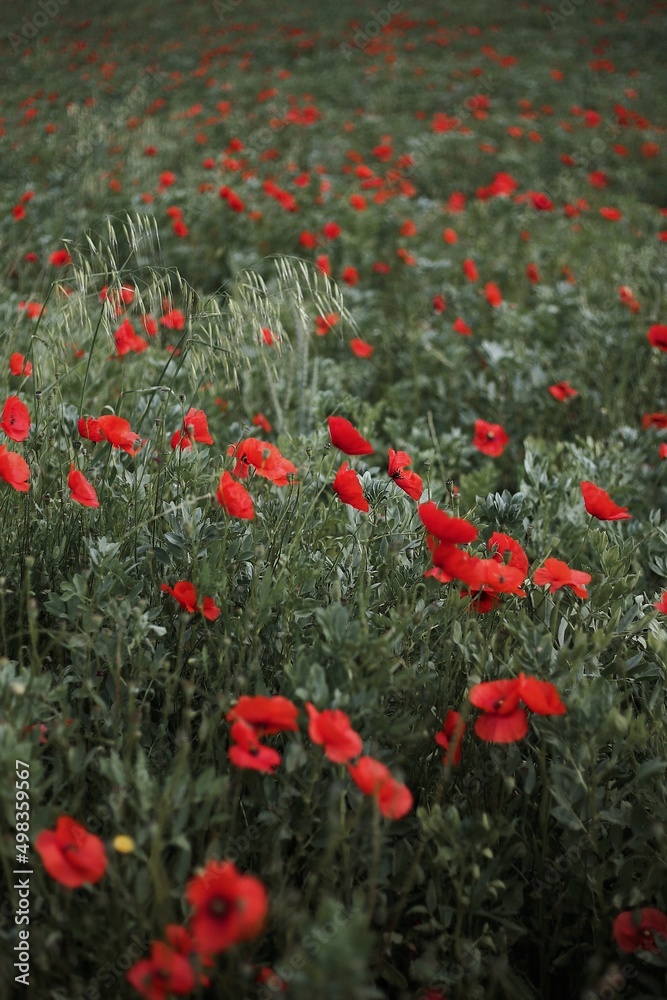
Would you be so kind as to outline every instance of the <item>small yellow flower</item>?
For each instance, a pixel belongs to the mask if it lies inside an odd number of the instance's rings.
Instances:
[[[127,854],[132,853],[136,847],[134,839],[130,836],[121,834],[116,836],[113,840],[113,846],[116,851],[120,853]]]

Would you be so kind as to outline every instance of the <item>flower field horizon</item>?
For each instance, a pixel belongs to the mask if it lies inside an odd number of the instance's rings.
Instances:
[[[0,995],[51,1000],[230,998],[241,1000],[664,1000],[667,995],[667,192],[665,111],[667,6],[662,0],[578,0],[500,5],[393,0],[376,6],[221,0],[151,4],[39,0],[5,14],[2,45],[0,195],[0,752],[4,770],[0,926]]]

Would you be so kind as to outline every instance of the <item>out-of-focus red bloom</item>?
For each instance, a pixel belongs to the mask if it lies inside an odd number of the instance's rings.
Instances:
[[[593,516],[600,520],[615,521],[626,519],[631,519],[632,515],[628,511],[628,507],[621,507],[611,500],[610,495],[600,487],[589,481],[581,481],[581,489],[586,511]]]
[[[541,276],[537,267],[536,263],[529,263],[526,268],[526,276],[529,282],[533,284],[541,283]]]
[[[312,742],[323,747],[325,755],[334,763],[344,763],[359,755],[363,746],[361,738],[357,732],[353,729],[348,715],[344,711],[327,709],[319,712],[312,703],[306,702],[306,708],[309,718],[308,734]]]
[[[256,937],[262,930],[268,910],[268,897],[264,885],[254,876],[240,874],[233,863],[210,861],[202,871],[188,882],[185,892],[186,900],[194,908],[190,924],[197,949],[211,955],[225,950],[234,944]]]
[[[128,421],[115,415],[103,415],[97,419],[97,425],[102,435],[114,448],[118,448],[131,455],[136,455],[141,447],[141,439],[139,434],[132,431]]]
[[[147,341],[136,333],[129,319],[125,319],[113,334],[118,357],[121,357],[131,352],[140,353],[147,349],[148,345]]]
[[[413,804],[413,796],[407,786],[395,779],[385,765],[369,756],[361,756],[356,764],[347,764],[347,770],[358,788],[365,794],[375,797],[380,813],[387,818],[395,820],[402,818],[409,812]]]
[[[167,583],[160,586],[161,591],[170,593],[184,610],[190,613],[197,611],[201,612],[206,619],[213,621],[220,615],[220,610],[214,603],[211,597],[205,597],[201,606],[197,602],[196,591],[194,586],[191,582],[185,581],[178,581],[172,589]]]
[[[485,298],[490,305],[495,308],[501,305],[503,301],[502,295],[498,286],[498,285],[493,282],[487,282],[484,289]]]
[[[601,207],[599,210],[599,214],[603,217],[610,221],[614,222],[619,221],[622,217],[622,212],[618,208],[614,207]]]
[[[269,328],[263,327],[261,329],[262,337],[262,341],[265,345],[270,346],[279,341],[279,339],[276,334],[272,332]]]
[[[172,435],[170,443],[172,450],[180,446],[181,450],[192,447],[192,442],[202,443],[210,445],[214,443],[208,429],[207,417],[203,411],[191,407],[183,418],[183,429],[177,431]]]
[[[465,209],[466,201],[466,195],[461,192],[453,192],[448,199],[446,205],[446,210],[451,214],[460,214]]]
[[[667,590],[663,592],[659,601],[655,602],[653,606],[660,612],[667,615]]]
[[[334,479],[332,486],[342,502],[350,506],[363,512],[368,512],[369,508],[369,504],[364,495],[360,480],[358,474],[352,469],[348,467],[348,463],[344,462],[339,469]]]
[[[440,510],[432,500],[418,506],[418,514],[428,533],[440,541],[455,544],[466,544],[475,540],[478,535],[477,528],[465,519],[449,515],[446,511]]]
[[[365,359],[370,358],[375,349],[374,346],[359,338],[353,338],[350,342],[349,346],[353,354],[357,357]]]
[[[29,319],[38,320],[44,311],[45,313],[45,306],[37,302],[27,302],[23,301],[18,303],[18,310],[25,310],[25,314]]]
[[[463,736],[467,727],[460,713],[450,709],[447,713],[441,730],[436,734],[435,739],[436,744],[446,750],[442,763],[446,766],[450,765],[457,766],[460,762],[462,754],[462,746]]]
[[[5,402],[0,420],[0,427],[9,438],[17,442],[21,442],[28,437],[30,430],[30,414],[26,405],[16,396],[9,396]]]
[[[43,830],[37,837],[34,845],[48,874],[62,885],[71,888],[77,888],[85,884],[94,884],[100,881],[106,872],[107,860],[103,842],[71,817],[66,815],[58,817],[55,830]]]
[[[563,402],[578,395],[578,391],[570,385],[569,381],[566,380],[549,386],[548,390],[552,397],[558,401]]]
[[[260,742],[259,735],[255,728],[242,720],[232,723],[230,734],[233,741],[228,750],[228,756],[231,762],[237,767],[272,774],[282,761],[280,753],[274,749],[266,746]]]
[[[640,951],[659,953],[667,935],[667,915],[661,910],[651,907],[645,907],[638,910],[627,910],[620,913],[615,919],[613,927],[613,935],[617,945],[624,952],[633,953]]]
[[[10,373],[15,376],[23,376],[27,377],[31,375],[33,370],[31,362],[26,360],[22,354],[16,352],[11,355],[9,362]]]
[[[534,207],[535,208],[540,211],[552,211],[554,207],[554,203],[547,195],[542,192],[530,192],[530,199]]]
[[[72,257],[66,249],[61,249],[50,253],[48,260],[51,265],[59,267],[72,262]]]
[[[653,429],[660,430],[667,429],[667,413],[659,412],[650,413],[644,414],[641,421],[643,429]]]
[[[185,328],[185,316],[181,309],[173,308],[167,311],[163,316],[161,316],[159,321],[166,329],[181,330]]]
[[[445,300],[442,295],[438,294],[433,296],[432,303],[433,308],[435,312],[439,313],[443,312],[446,308],[446,304]]]
[[[647,338],[652,347],[654,347],[664,352],[667,352],[667,325],[663,324],[654,324],[649,329],[647,333]]]
[[[374,450],[372,444],[359,433],[349,420],[339,416],[332,416],[327,419],[332,445],[347,455],[354,456],[373,454]]]
[[[228,515],[244,519],[254,519],[254,508],[252,498],[244,486],[233,479],[229,471],[225,470],[222,474],[217,488],[216,497],[218,501]]]
[[[519,542],[505,533],[493,532],[487,543],[488,549],[493,553],[492,558],[498,562],[517,570],[523,574],[521,582],[525,579],[528,572],[529,562],[525,552]],[[503,559],[508,553],[510,558]]]
[[[342,279],[347,285],[352,286],[357,285],[360,279],[358,270],[351,266],[347,266],[343,271],[341,277]]]
[[[623,285],[618,287],[620,301],[634,314],[640,313],[641,309],[640,303],[636,299],[630,287],[626,285]]]
[[[388,454],[389,458],[388,473],[395,483],[413,499],[417,501],[420,500],[423,490],[423,482],[420,476],[412,471],[405,469],[405,466],[411,464],[412,460],[409,454],[403,451],[396,451],[390,448]]]
[[[330,259],[327,254],[321,254],[316,256],[315,263],[317,267],[320,271],[328,276],[331,276],[332,270]]]
[[[442,237],[443,241],[451,245],[458,243],[458,236],[455,230],[447,226],[443,231]]]
[[[68,477],[68,486],[71,492],[71,499],[87,507],[99,507],[99,501],[95,490],[93,486],[79,470],[76,470],[72,462]]]
[[[280,453],[279,449],[273,445],[256,438],[251,437],[241,441],[234,445],[229,445],[228,454],[236,457],[236,464],[232,474],[242,479],[247,478],[251,465],[258,475],[268,479],[278,486],[286,486],[289,482],[289,476],[295,475],[298,471],[296,467]]]
[[[459,317],[457,317],[452,325],[453,330],[460,335],[464,336],[468,336],[472,335],[473,331],[463,319]]]
[[[196,985],[196,976],[188,958],[173,949],[166,943],[159,941],[154,941],[151,948],[150,957],[139,960],[126,973],[127,982],[146,1000],[167,1000],[171,994],[184,995],[192,991]]]
[[[327,334],[329,330],[335,326],[339,322],[340,318],[339,314],[334,312],[315,317],[316,330],[315,331],[318,336],[323,336]]]
[[[475,282],[478,280],[478,271],[475,262],[471,259],[464,260],[462,265],[464,274],[468,281]]]
[[[509,441],[509,437],[501,424],[493,424],[483,420],[477,419],[474,425],[474,434],[472,445],[478,450],[484,454],[491,457],[497,457],[501,455]]]
[[[294,703],[284,696],[254,696],[242,695],[226,716],[226,721],[233,722],[241,720],[254,728],[259,736],[274,735],[282,731],[298,731],[298,708]]]
[[[263,413],[259,412],[252,418],[252,425],[259,427],[267,433],[271,433],[272,429],[272,425]]]
[[[591,581],[591,575],[583,571],[573,570],[564,562],[552,557],[548,557],[543,565],[533,573],[533,581],[537,586],[548,585],[551,593],[565,586],[570,587],[579,598],[587,598],[588,594],[584,585]]]
[[[327,222],[322,228],[322,235],[328,240],[332,240],[338,237],[342,231],[341,226],[334,222]]]

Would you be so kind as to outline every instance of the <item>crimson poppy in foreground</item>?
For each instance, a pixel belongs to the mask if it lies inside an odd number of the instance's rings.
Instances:
[[[204,411],[191,407],[183,418],[183,428],[176,431],[171,437],[170,444],[172,449],[180,448],[182,450],[192,447],[192,442],[201,443],[210,445],[214,443],[208,428],[207,418]]]
[[[420,476],[414,472],[409,470],[405,471],[405,466],[411,464],[412,460],[410,455],[403,451],[396,451],[390,448],[388,453],[389,459],[388,468],[388,472],[393,481],[413,499],[419,502],[423,491],[423,482]]]
[[[647,339],[652,346],[664,352],[667,352],[667,325],[663,324],[655,324],[650,327],[647,333]]]
[[[393,778],[388,768],[380,762],[369,756],[361,756],[356,765],[347,763],[347,770],[357,786],[364,794],[373,796],[376,800],[380,813],[388,819],[400,819],[409,812],[413,804],[413,797],[406,785]]]
[[[371,455],[374,451],[373,445],[358,432],[351,422],[341,416],[329,416],[327,420],[332,444],[345,454],[352,456]]]
[[[528,733],[528,721],[525,709],[520,704],[521,700],[527,708],[539,715],[562,715],[567,711],[554,685],[549,682],[526,676],[521,672],[518,678],[485,682],[473,686],[468,695],[470,701],[476,707],[482,709],[483,713],[476,721],[474,727],[476,734],[482,739],[489,742],[508,743],[521,739]]]
[[[26,360],[22,354],[16,352],[11,355],[9,361],[9,365],[11,374],[17,376],[23,376],[27,377],[31,375],[33,370],[31,362]]]
[[[28,464],[22,456],[16,453],[7,451],[5,445],[0,445],[0,478],[9,485],[19,492],[27,492],[30,488],[29,484],[30,470]]]
[[[319,712],[312,703],[307,702],[306,707],[309,718],[308,734],[313,743],[323,746],[325,755],[334,763],[345,763],[360,754],[363,746],[361,738],[357,732],[353,729],[349,718],[344,711],[336,709],[332,710],[328,709]]]
[[[233,479],[229,471],[225,470],[221,476],[216,494],[216,498],[227,514],[242,519],[254,519],[255,514],[252,498],[244,486]]]
[[[297,473],[297,468],[281,454],[277,447],[254,437],[250,437],[241,441],[234,445],[229,445],[228,454],[236,458],[236,463],[232,474],[242,479],[247,478],[250,466],[254,468],[256,474],[268,479],[278,486],[288,485],[289,477]]]
[[[99,882],[106,872],[107,860],[103,842],[71,817],[66,815],[58,817],[55,830],[44,830],[37,837],[34,845],[48,874],[62,885],[71,888],[77,888],[85,884],[93,884]]]
[[[243,720],[232,723],[230,734],[233,742],[228,751],[228,756],[231,762],[237,767],[272,774],[282,761],[280,754],[275,750],[262,744],[257,731],[254,727]]]
[[[660,612],[667,615],[667,590],[663,592],[659,601],[655,602],[653,606]]]
[[[457,544],[465,544],[475,541],[478,535],[477,528],[465,519],[452,516],[445,511],[440,510],[432,500],[418,506],[418,514],[427,532],[442,542]]]
[[[142,443],[139,434],[132,431],[128,421],[115,415],[103,415],[96,420],[97,428],[104,438],[111,444],[113,448],[117,448],[133,456],[140,450]]]
[[[588,594],[584,585],[591,581],[591,575],[583,571],[573,570],[564,562],[553,557],[549,557],[545,561],[544,565],[536,570],[533,575],[533,582],[538,586],[549,584],[551,594],[565,586],[569,587],[579,598],[587,598]]]
[[[93,486],[79,470],[76,470],[72,462],[68,477],[68,486],[71,492],[71,499],[87,507],[99,507],[99,501],[95,490]]]
[[[264,885],[252,875],[242,875],[231,861],[210,861],[202,871],[188,882],[185,892],[186,901],[194,908],[190,923],[196,948],[207,954],[214,954],[225,950],[234,944],[256,937],[263,928],[268,910],[268,896]]]
[[[333,489],[344,503],[363,512],[368,512],[369,508],[369,504],[364,495],[360,480],[358,474],[344,462],[339,469],[332,484]]]
[[[282,731],[298,731],[298,707],[286,697],[281,696],[243,695],[226,715],[226,720],[231,722],[242,720],[253,727],[261,735],[275,734]]]
[[[581,489],[586,511],[593,516],[600,520],[615,521],[625,519],[631,519],[632,515],[628,511],[628,507],[621,507],[614,502],[605,490],[589,481],[581,481]]]
[[[0,427],[10,439],[20,442],[26,439],[30,431],[30,415],[27,406],[16,396],[9,396],[5,402],[0,420]]]
[[[651,907],[645,907],[637,910],[626,910],[617,915],[613,927],[613,934],[617,945],[624,952],[633,953],[637,951],[644,951],[658,954],[667,937],[667,915],[661,910]]]
[[[499,424],[490,423],[484,420],[479,419],[474,422],[474,435],[472,443],[473,447],[489,457],[500,457],[509,441],[509,437],[503,427]]]

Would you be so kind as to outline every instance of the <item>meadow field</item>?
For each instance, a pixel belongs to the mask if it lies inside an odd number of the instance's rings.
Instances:
[[[58,1000],[218,1000],[642,1000],[667,998],[667,87],[666,0],[516,2],[379,0],[374,4],[244,0],[99,1],[29,0],[3,7],[0,70],[0,853],[0,996]]]

